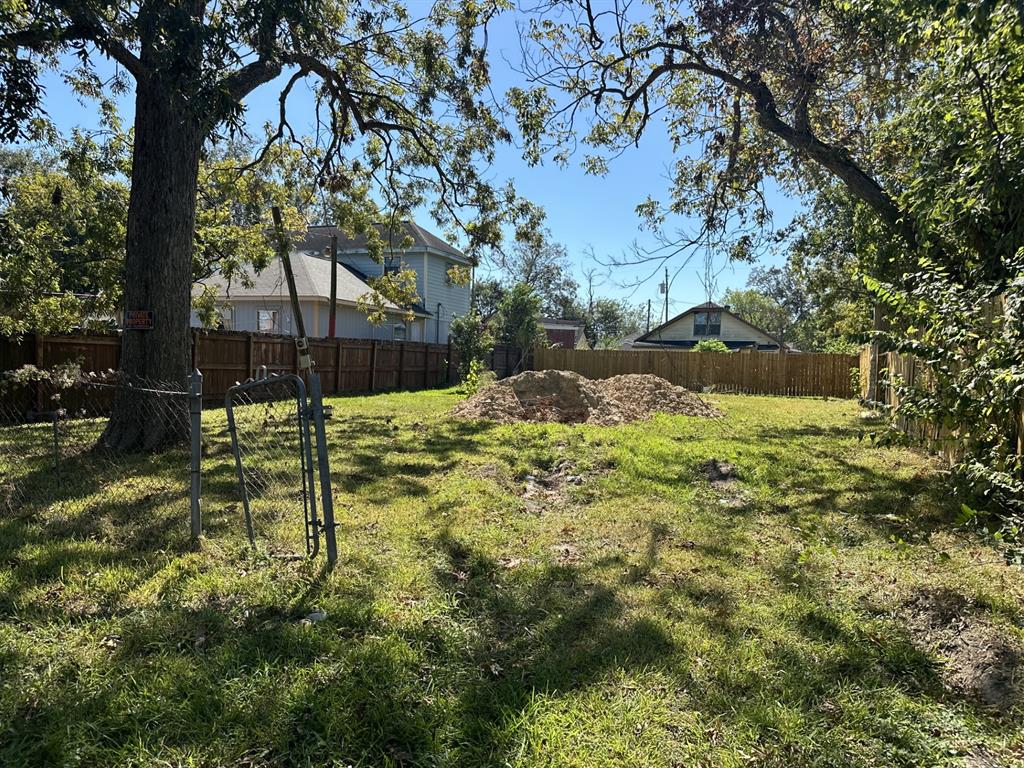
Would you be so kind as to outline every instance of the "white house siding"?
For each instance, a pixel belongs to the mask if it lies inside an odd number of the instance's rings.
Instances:
[[[427,311],[434,316],[427,320],[427,339],[433,343],[447,343],[450,324],[454,316],[462,316],[470,311],[470,285],[454,285],[447,283],[447,271],[456,261],[431,253],[426,256],[426,290],[421,294]]]
[[[446,282],[448,270],[456,261],[434,253],[426,252],[417,253],[407,252],[401,258],[403,264],[417,272],[416,290],[425,309],[431,316],[420,323],[420,332],[425,334],[427,341],[431,343],[447,343],[450,324],[453,317],[468,313],[470,308],[470,287],[451,285]],[[363,254],[339,254],[339,260],[368,276],[376,276],[382,274],[382,265]],[[438,302],[442,305],[439,312]]]
[[[366,313],[354,307],[339,305],[336,316],[336,338],[358,338],[390,341],[393,337],[393,324],[402,323],[407,326],[407,341],[423,341],[424,323],[420,317],[408,324],[403,315],[389,315],[387,322],[379,326],[375,326],[368,321]],[[329,302],[323,302],[319,308],[319,336],[327,337],[329,326]]]
[[[342,263],[350,266],[368,276],[380,276],[382,273],[382,264],[374,260],[366,253],[339,253],[338,260]]]
[[[748,325],[732,315],[721,312],[721,332],[718,336],[708,337],[695,336],[693,332],[694,324],[694,313],[689,313],[680,317],[674,322],[653,336],[649,341],[656,343],[659,339],[665,341],[696,341],[702,338],[716,338],[726,342],[730,341],[747,342],[768,345],[777,345],[776,341],[766,334],[759,331]]]
[[[291,334],[295,331],[291,306],[289,300],[267,299],[269,300],[241,298],[227,302],[232,309],[229,329],[240,331],[258,331],[258,310],[276,310],[278,314],[278,325],[273,332],[284,334]],[[299,301],[308,336],[316,335],[317,321],[314,301]],[[196,327],[203,326],[197,314],[192,312],[191,324]]]

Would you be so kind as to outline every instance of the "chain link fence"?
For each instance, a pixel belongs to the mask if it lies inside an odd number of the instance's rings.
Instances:
[[[271,377],[234,386],[223,409],[202,407],[201,376],[196,372],[189,381],[165,382],[126,378],[115,373],[82,373],[69,365],[44,372],[29,367],[0,375],[0,509],[11,515],[37,516],[53,535],[96,539],[145,548],[180,549],[195,544],[202,531],[200,499],[202,472],[222,481],[207,484],[209,507],[221,511],[242,508],[244,514],[226,522],[245,530],[252,545],[279,556],[316,556],[322,535],[326,535],[330,563],[336,559],[330,485],[318,379],[308,398],[304,381],[296,376]]]
[[[179,547],[188,544],[187,530],[174,524],[187,516],[190,504],[188,489],[191,463],[189,445],[189,398],[184,382],[160,382],[126,378],[112,372],[83,374],[70,366],[45,372],[27,368],[3,376],[0,413],[0,502],[8,513],[41,517],[52,534],[111,540],[130,545]],[[116,402],[122,420],[111,421]]]
[[[319,547],[317,506],[305,387],[301,378],[289,375],[265,378],[238,385],[228,393],[225,405],[241,494],[247,533],[253,546],[266,545],[273,554],[285,556],[316,556]]]

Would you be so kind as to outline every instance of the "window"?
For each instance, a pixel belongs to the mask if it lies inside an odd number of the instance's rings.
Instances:
[[[223,330],[233,330],[233,307],[229,305],[225,305],[220,308],[219,315],[219,327]]]
[[[392,329],[394,341],[406,341],[406,326],[402,323],[393,325]]]
[[[694,335],[699,337],[708,336],[719,336],[721,332],[721,312],[696,312],[694,315]]]
[[[279,313],[278,310],[257,310],[257,331],[262,332],[276,332],[280,331]]]

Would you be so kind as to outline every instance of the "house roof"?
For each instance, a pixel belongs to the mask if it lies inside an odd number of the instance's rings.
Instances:
[[[694,306],[684,311],[633,340],[632,345],[668,344],[658,338],[660,331],[672,325],[687,315],[699,311],[716,311],[725,313],[757,332],[773,340],[780,348],[785,347],[789,350],[789,346],[767,331],[751,323],[732,311],[726,306],[718,304],[712,301],[708,301]]]
[[[540,317],[539,322],[543,327],[572,329],[585,327],[583,322],[578,320],[572,319],[545,317]]]
[[[224,295],[233,299],[279,297],[286,300],[288,296],[287,282],[280,258],[275,258],[262,272],[255,274],[247,267],[247,272],[252,282],[251,286],[244,286],[241,280],[234,280],[230,286],[222,276],[216,275],[205,282],[215,287]],[[298,297],[330,299],[331,264],[329,260],[304,253],[291,253],[291,263],[296,285]],[[339,262],[337,276],[337,299],[339,303],[356,304],[359,298],[372,290],[361,273]],[[389,301],[385,301],[385,308],[400,312],[400,307]]]
[[[573,345],[576,346],[586,338],[585,333],[585,324],[581,321],[573,319],[546,317],[540,317],[538,321],[540,326],[546,331],[572,331],[574,335],[573,341]]]
[[[374,225],[384,242],[392,244],[394,250],[414,251],[419,250],[430,250],[461,261],[468,262],[468,258],[464,253],[414,222],[407,221],[389,232],[385,224],[381,223]],[[331,236],[337,236],[339,252],[358,252],[367,250],[367,239],[365,235],[350,236],[337,227],[328,225],[316,225],[308,228],[305,236],[293,244],[296,250],[323,254],[329,247]],[[401,249],[401,244],[407,236],[412,240],[412,245],[407,249]]]

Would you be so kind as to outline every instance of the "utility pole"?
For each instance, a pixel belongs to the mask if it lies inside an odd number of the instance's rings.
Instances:
[[[649,298],[647,301],[647,311],[646,328],[647,333],[650,331],[651,317],[651,301]]]
[[[281,210],[278,206],[272,206],[272,213],[277,243],[278,256],[281,260],[289,291],[294,326],[297,334],[295,341],[298,357],[298,367],[300,372],[312,372],[312,365],[307,338],[290,258],[290,245],[283,226]]]
[[[664,286],[665,298],[664,321],[666,324],[669,320],[669,272],[667,267],[665,270],[665,277]]]
[[[330,300],[328,330],[328,336],[335,339],[336,333],[337,284],[337,235],[332,235],[330,246],[331,267]]]

